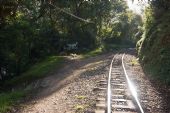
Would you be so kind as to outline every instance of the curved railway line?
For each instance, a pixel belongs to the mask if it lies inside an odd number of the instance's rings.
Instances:
[[[109,75],[106,81],[105,79],[98,81],[98,85],[97,90],[99,91],[97,100],[95,113],[144,113],[144,110],[143,110],[139,101],[137,97],[137,93],[134,86],[130,80],[130,79],[127,74],[124,62],[124,54],[120,57],[119,53],[118,55],[117,53],[113,58],[110,65]]]

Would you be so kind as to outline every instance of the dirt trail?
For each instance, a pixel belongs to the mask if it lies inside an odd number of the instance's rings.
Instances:
[[[96,100],[97,96],[97,92],[94,91],[94,88],[97,87],[97,81],[107,77],[109,68],[110,62],[114,54],[113,53],[109,53],[94,57],[80,60],[81,59],[70,60],[65,63],[66,65],[61,69],[57,71],[53,74],[45,78],[38,81],[38,87],[36,93],[31,94],[35,96],[30,100],[21,105],[21,108],[13,113],[94,113]],[[125,59],[126,65],[128,72],[131,76],[134,82],[138,88],[138,94],[143,107],[144,107],[145,113],[169,113],[169,108],[167,102],[165,100],[169,98],[169,91],[164,95],[164,91],[170,89],[168,87],[161,90],[157,87],[162,87],[162,85],[156,83],[159,81],[154,82],[150,80],[148,76],[145,75],[139,63],[132,65],[131,64],[132,61],[137,59],[134,53],[130,51],[126,51],[127,55],[125,56],[126,60]]]
[[[16,113],[68,113],[81,112],[85,111],[89,113],[93,112],[93,108],[95,103],[95,95],[93,92],[93,87],[94,89],[96,83],[95,82],[96,80],[100,80],[103,76],[106,76],[108,72],[106,68],[108,67],[110,60],[113,56],[113,54],[104,54],[106,55],[102,55],[95,57],[82,60],[78,59],[73,60],[65,62],[68,64],[61,69],[52,75],[41,80],[38,84],[38,90],[34,97],[31,101],[24,103],[26,104],[20,105],[23,107]],[[92,98],[94,99],[89,99]]]

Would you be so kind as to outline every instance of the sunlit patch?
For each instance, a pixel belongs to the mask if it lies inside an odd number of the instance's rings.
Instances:
[[[129,87],[130,91],[132,94],[139,108],[141,113],[145,113],[144,112],[140,103],[138,97],[137,93],[136,88],[135,86],[129,78],[127,74],[127,72],[125,68],[124,61],[124,57],[125,53],[122,57],[122,64],[125,76]]]
[[[127,2],[129,9],[133,11],[138,14],[142,14],[144,9],[148,4],[148,0],[144,0],[142,1],[134,0],[132,3],[132,0],[127,0]]]

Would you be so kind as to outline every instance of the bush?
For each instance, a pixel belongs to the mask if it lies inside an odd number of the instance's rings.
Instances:
[[[169,21],[170,16],[170,12],[168,11],[162,12],[162,17],[158,18],[156,16],[157,10],[149,10],[152,12],[148,12],[148,10],[146,10],[147,14],[145,18],[146,19],[145,21],[144,28],[145,26],[145,31],[143,35],[143,37],[139,42],[138,40],[137,46],[138,54],[140,58],[140,60],[143,66],[146,71],[147,72],[154,77],[161,80],[166,83],[170,83],[170,60],[170,35],[169,31],[170,27],[170,19]]]

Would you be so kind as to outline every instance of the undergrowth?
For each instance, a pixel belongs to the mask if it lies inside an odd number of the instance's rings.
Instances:
[[[55,56],[52,56],[48,57],[42,61],[37,63],[34,65],[27,71],[20,76],[16,77],[13,79],[6,81],[6,85],[11,85],[9,86],[13,85],[11,86],[20,85],[18,84],[33,82],[31,81],[36,80],[45,76],[54,69],[58,68],[60,67],[62,63],[64,58],[63,57]]]
[[[61,67],[62,63],[64,60],[64,58],[63,57],[55,56],[50,56],[40,62],[39,62],[34,65],[27,71],[21,75],[5,82],[5,86],[7,87],[12,86],[10,87],[18,86],[22,87],[23,84],[27,85],[32,82],[38,79],[46,76],[51,72],[54,70],[59,69],[57,68]],[[4,113],[10,110],[18,101],[22,99],[22,97],[26,96],[29,91],[26,91],[23,86],[23,88],[19,88],[21,89],[19,90],[16,89],[12,91],[2,92],[0,94],[0,113]],[[30,88],[29,90],[31,90]]]
[[[16,102],[17,104],[17,101],[21,99],[21,98],[25,96],[25,92],[23,91],[14,91],[10,92],[2,93],[0,95],[0,113],[4,113],[12,108],[11,106],[13,106]]]
[[[170,44],[170,31],[169,33],[170,26],[170,22],[169,17],[170,19],[170,13],[168,12],[164,12],[166,13],[163,13],[162,17],[156,19],[148,20],[149,19],[148,17],[146,21],[145,19],[145,32],[142,39],[139,41],[137,45],[138,49],[137,48],[140,59],[140,63],[141,62],[146,73],[148,73],[148,75],[150,75],[154,78],[158,79],[167,84],[170,84]],[[145,16],[154,16],[150,14],[148,15]],[[147,13],[149,13],[148,11]]]
[[[86,53],[82,54],[82,58],[87,58],[96,56],[107,52],[111,52],[120,50],[124,48],[128,48],[132,46],[130,45],[126,44],[128,45],[124,44],[126,45],[120,44],[104,44],[99,47],[95,49],[88,52],[84,52]]]

